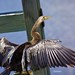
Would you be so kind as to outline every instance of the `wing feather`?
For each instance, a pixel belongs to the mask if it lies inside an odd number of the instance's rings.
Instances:
[[[37,70],[37,69],[44,68],[49,66],[50,67],[59,67],[59,66],[63,67],[67,67],[67,65],[71,66],[75,66],[75,51],[72,50],[65,47],[60,44],[58,40],[43,40],[41,41],[35,45],[31,47],[28,48],[27,51],[30,50],[30,58],[31,56],[30,61],[31,69]],[[35,69],[33,68],[34,66],[35,68]]]
[[[75,66],[75,56],[74,58],[72,54],[67,54],[69,53],[64,50],[61,51],[63,51],[63,55],[67,58],[69,62],[74,64]]]
[[[51,57],[50,52],[48,52],[49,64],[50,67],[52,67],[51,64],[52,66]]]
[[[65,57],[69,64],[68,65],[71,63],[75,64],[73,61],[72,59],[71,61],[71,56],[69,56],[63,49],[61,52]],[[63,52],[62,53],[62,51],[63,51]],[[65,53],[64,54],[64,52],[65,52]]]
[[[53,67],[55,67],[55,65],[53,55],[52,51],[50,51],[51,57],[51,59]]]
[[[66,66],[63,60],[62,61],[62,56],[60,54],[57,50],[54,50],[57,58],[58,64],[63,67],[63,66],[67,67]]]
[[[59,67],[60,62],[59,64],[56,54],[54,50],[52,50],[53,54],[53,58],[55,62],[55,66]]]
[[[58,50],[56,51],[59,53],[59,57],[61,57],[61,58],[65,64],[69,64],[69,62],[65,56],[63,55],[61,49],[60,51]]]
[[[50,68],[51,66],[51,60],[49,56],[51,55],[49,55],[49,51],[46,47],[47,52],[47,56],[48,62],[47,64]]]
[[[74,53],[71,53],[65,50],[63,50],[64,53],[70,58],[72,59],[70,59],[71,61],[75,60],[75,55],[72,54]]]

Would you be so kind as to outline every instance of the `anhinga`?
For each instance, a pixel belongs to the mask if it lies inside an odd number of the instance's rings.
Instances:
[[[48,17],[46,16],[40,16],[36,22],[35,23],[31,31],[32,40],[21,45],[17,48],[13,54],[13,55],[11,59],[10,66],[16,67],[13,65],[18,62],[20,62],[20,63],[22,66],[22,70],[27,72],[28,74],[28,70],[27,68],[29,64],[31,70],[33,71],[38,70],[42,68],[49,67],[60,67],[58,66],[65,67],[69,66],[74,67],[75,65],[75,51],[71,50],[72,49],[67,48],[60,44],[60,40],[53,39],[49,40],[43,40],[41,39],[41,35],[36,31],[37,29],[41,24],[44,20],[48,19]]]
[[[74,67],[75,63],[75,51],[73,51],[65,47],[60,44],[60,40],[53,39],[49,40],[42,40],[40,34],[36,31],[37,29],[41,24],[44,20],[48,19],[48,16],[43,16],[39,17],[39,18],[35,23],[31,31],[32,40],[30,41],[31,45],[29,45],[29,46],[24,48],[23,52],[22,61],[22,68],[24,72],[24,66],[26,70],[28,64],[29,66],[30,64],[31,70],[36,70],[47,67],[50,66],[48,67],[53,67],[57,66],[57,67],[61,66],[62,67],[67,67],[67,65]]]

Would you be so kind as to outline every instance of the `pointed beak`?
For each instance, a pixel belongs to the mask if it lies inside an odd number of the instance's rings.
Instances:
[[[46,20],[52,18],[51,16],[45,16],[44,19]]]

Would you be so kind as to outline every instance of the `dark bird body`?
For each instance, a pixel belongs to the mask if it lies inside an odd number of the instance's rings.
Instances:
[[[13,55],[11,59],[10,66],[13,67],[11,66],[15,67],[14,65],[18,63],[20,63],[20,66],[18,67],[22,68],[18,71],[25,71],[29,72],[28,71],[27,67],[30,66],[30,69],[33,71],[41,69],[47,67],[60,67],[58,66],[65,67],[69,66],[74,67],[75,65],[75,51],[72,50],[67,48],[60,44],[60,40],[53,39],[47,40],[42,40],[40,34],[36,31],[37,29],[44,20],[48,19],[48,17],[46,16],[43,16],[39,17],[37,21],[35,23],[31,31],[32,40],[21,45],[11,54]]]
[[[23,51],[25,47],[25,46],[30,45],[32,45],[28,42],[24,43],[17,48],[14,53],[11,60],[13,62],[10,62],[10,64],[12,67],[14,71],[14,67],[15,69],[16,71],[20,71],[21,73],[22,70],[21,63]],[[13,66],[14,64],[15,66]],[[16,69],[15,67],[16,66]]]

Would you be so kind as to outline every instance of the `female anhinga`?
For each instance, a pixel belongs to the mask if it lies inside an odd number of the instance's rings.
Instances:
[[[36,70],[50,66],[48,67],[55,67],[55,66],[59,67],[59,66],[63,67],[67,67],[67,65],[74,67],[75,65],[75,51],[73,51],[65,47],[60,44],[60,40],[50,39],[52,40],[41,40],[41,38],[40,34],[36,31],[37,29],[41,24],[44,20],[48,19],[48,17],[46,16],[43,16],[39,17],[39,18],[35,23],[31,31],[31,35],[33,39],[29,42],[32,44],[28,47],[27,48],[25,47],[23,51],[22,62],[22,68],[24,71],[24,66],[26,70],[28,64],[29,65],[30,65],[32,70]]]
[[[37,21],[35,23],[31,31],[32,40],[28,42],[25,43],[17,48],[13,54],[12,58],[11,59],[10,65],[14,66],[14,64],[18,62],[22,63],[22,70],[24,71],[26,70],[28,74],[28,70],[27,68],[29,64],[31,70],[33,71],[38,70],[42,68],[49,67],[55,67],[55,66],[57,67],[62,66],[60,67],[65,67],[69,66],[74,67],[75,65],[75,51],[72,50],[65,47],[60,44],[60,40],[53,39],[49,40],[42,40],[40,34],[36,31],[37,29],[44,20],[48,19],[48,17],[46,16],[43,16],[39,17]]]

